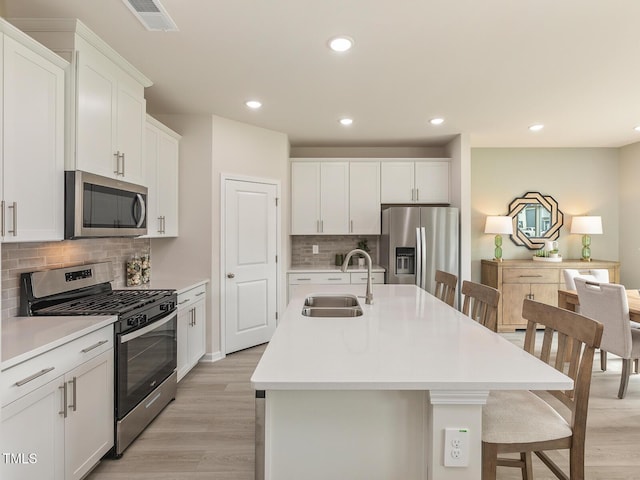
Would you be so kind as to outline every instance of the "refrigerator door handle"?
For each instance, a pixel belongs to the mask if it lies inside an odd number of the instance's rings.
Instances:
[[[421,251],[422,253],[420,257],[421,267],[421,278],[420,283],[421,281],[420,287],[425,289],[427,285],[427,281],[426,277],[427,273],[427,255],[426,236],[426,232],[425,227],[421,227],[420,230]]]
[[[417,227],[416,230],[416,247],[415,270],[415,283],[418,287],[422,288],[422,262],[421,260],[423,255],[422,248],[421,232],[421,228]]]

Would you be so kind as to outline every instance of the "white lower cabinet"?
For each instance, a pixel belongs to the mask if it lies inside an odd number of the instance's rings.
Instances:
[[[113,326],[109,326],[49,351],[6,370],[1,373],[2,395],[0,452],[3,457],[0,462],[0,478],[7,480],[37,479],[42,480],[76,480],[85,476],[112,447],[114,439],[114,374]]]
[[[206,307],[205,303],[206,291],[206,285],[202,285],[178,294],[178,301],[177,338],[177,379],[179,381],[195,366],[205,353],[206,349],[205,325],[206,319]]]
[[[289,301],[295,295],[297,287],[303,285],[324,285],[347,284],[367,284],[367,271],[359,271],[357,272],[320,272],[288,273],[288,297]],[[377,284],[384,284],[384,270],[380,271],[372,271],[372,283]]]

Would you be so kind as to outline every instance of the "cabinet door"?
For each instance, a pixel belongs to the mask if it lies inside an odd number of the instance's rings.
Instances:
[[[67,384],[67,416],[65,426],[65,479],[70,480],[79,480],[97,464],[104,454],[110,450],[114,443],[114,364],[114,349],[110,349],[80,365],[65,375],[65,380]]]
[[[177,380],[180,381],[188,372],[190,368],[189,363],[189,349],[188,345],[190,324],[192,319],[192,309],[184,307],[178,312],[177,321]]]
[[[4,63],[3,86],[4,108],[3,150],[4,170],[3,174],[5,211],[4,241],[30,241],[63,240],[64,210],[64,71],[12,39],[4,37]]]
[[[0,463],[0,478],[14,480],[64,480],[64,418],[61,412],[63,408],[63,391],[60,387],[64,384],[63,377],[59,377],[15,401],[1,408],[1,426],[0,447],[3,454],[11,457],[4,457]]]
[[[320,205],[321,216],[320,233],[327,234],[347,234],[349,231],[349,164],[346,162],[322,162],[320,167],[321,175],[320,189],[321,193],[320,198]]]
[[[196,365],[205,353],[205,329],[206,311],[205,302],[202,300],[194,304],[191,309],[192,316],[191,325],[188,331],[189,361],[191,368]]]
[[[442,161],[438,162],[415,162],[415,198],[417,202],[424,203],[449,203],[449,162]]]
[[[120,170],[119,178],[129,182],[141,185],[147,185],[144,164],[144,141],[146,118],[146,103],[144,97],[140,96],[134,86],[129,86],[127,81],[123,80],[118,82],[117,101],[117,113],[116,117],[117,133],[116,151],[123,155],[119,166]]]
[[[114,66],[105,56],[93,49],[94,48],[78,39],[78,45],[83,45],[77,53],[77,106],[76,129],[76,151],[75,168],[96,174],[111,177],[117,176],[118,164],[116,156],[116,114],[118,81]]]
[[[351,162],[349,166],[349,204],[350,218],[349,233],[356,234],[365,234],[380,235],[380,162]]]
[[[159,208],[158,167],[158,140],[161,132],[153,125],[147,123],[145,134],[145,160],[146,176],[148,181],[147,212],[147,233],[146,237],[155,238],[162,236],[162,222],[160,217]]]
[[[410,203],[415,201],[414,176],[414,162],[383,162],[381,164],[381,203]]]
[[[158,208],[157,212],[162,218],[162,236],[167,237],[178,237],[178,178],[179,144],[178,140],[162,132],[161,132],[158,139],[157,178],[157,194]]]
[[[315,234],[320,233],[320,166],[319,162],[291,162],[291,210],[292,214],[291,223],[291,234]]]
[[[553,306],[557,306],[558,296],[558,290],[559,284],[531,284],[531,299]]]
[[[502,320],[501,324],[509,329],[520,328],[526,328],[527,323],[522,317],[522,305],[525,298],[528,298],[531,293],[531,284],[525,283],[517,283],[513,284],[503,284],[502,293]]]

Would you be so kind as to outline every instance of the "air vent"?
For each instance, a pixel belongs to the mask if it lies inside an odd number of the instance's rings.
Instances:
[[[178,27],[165,9],[161,4],[159,0],[122,0],[148,31],[178,31]]]

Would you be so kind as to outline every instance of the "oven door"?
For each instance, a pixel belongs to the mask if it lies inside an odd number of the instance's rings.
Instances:
[[[167,315],[134,331],[116,335],[116,419],[121,419],[170,375],[176,369],[177,349],[177,310],[173,311]]]

